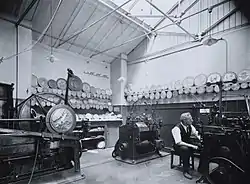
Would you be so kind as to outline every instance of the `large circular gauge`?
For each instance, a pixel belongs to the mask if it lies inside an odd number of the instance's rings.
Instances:
[[[222,80],[224,82],[231,82],[237,80],[237,76],[236,73],[232,72],[228,72],[224,74]]]
[[[202,74],[201,74],[197,76],[196,76],[194,80],[194,82],[195,86],[199,86],[197,87],[205,85],[207,81],[207,79],[206,75]]]
[[[57,105],[51,108],[46,116],[46,125],[50,132],[55,133],[63,134],[72,132],[76,125],[76,115],[72,108],[69,107],[69,106],[62,104],[58,105]]]
[[[221,75],[218,73],[213,73],[209,75],[207,81],[209,83],[217,83],[221,81]]]
[[[250,70],[248,69],[244,69],[246,70],[242,70],[238,75],[238,81],[241,82],[246,82],[250,81]]]
[[[183,84],[182,82],[184,88],[188,88],[193,86],[194,84],[194,78],[192,77],[187,77],[183,80]]]

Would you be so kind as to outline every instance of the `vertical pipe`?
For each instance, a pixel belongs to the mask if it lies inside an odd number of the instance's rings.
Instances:
[[[18,92],[19,86],[18,88],[19,84],[19,81],[18,83],[19,79],[19,38],[18,33],[19,35],[18,26],[18,25],[15,26],[16,30],[16,79],[15,84],[16,82],[16,93],[15,106],[16,108],[18,104]],[[17,110],[18,112],[17,107],[16,109],[16,116],[17,114]]]

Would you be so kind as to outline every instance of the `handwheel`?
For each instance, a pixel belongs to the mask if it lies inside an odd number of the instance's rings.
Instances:
[[[18,113],[18,117],[21,119],[30,118],[45,118],[46,115],[48,111],[51,107],[52,106],[58,105],[64,103],[64,99],[62,96],[55,94],[47,92],[42,92],[44,93],[39,93],[31,95],[31,96],[24,101],[20,108]],[[19,128],[23,130],[30,131],[39,131],[43,127],[39,127],[35,125],[34,124],[34,123],[28,121],[24,121],[19,123]]]

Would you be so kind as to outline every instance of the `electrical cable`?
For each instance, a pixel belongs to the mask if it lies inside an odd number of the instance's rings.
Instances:
[[[1,60],[2,62],[6,60],[12,59],[14,57],[19,56],[19,55],[31,50],[32,50],[35,45],[43,38],[50,27],[60,7],[63,1],[64,0],[60,0],[53,15],[50,20],[48,24],[37,40],[32,44],[24,49],[25,50],[18,52],[20,53],[14,54],[12,55],[7,57],[3,57]]]
[[[32,170],[30,178],[28,182],[28,184],[30,184],[32,180],[35,169],[36,164],[39,150],[39,140],[37,141],[36,152],[35,157]]]

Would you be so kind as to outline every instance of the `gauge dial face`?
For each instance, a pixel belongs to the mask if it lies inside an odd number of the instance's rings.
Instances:
[[[224,74],[222,80],[224,82],[230,82],[236,79],[237,79],[237,75],[233,72],[228,72]]]
[[[211,83],[215,83],[220,82],[221,78],[220,74],[218,73],[213,73],[209,75],[208,78],[207,82]]]
[[[207,80],[207,79],[206,75],[202,74],[199,74],[201,75],[196,76],[194,82],[196,87],[197,86],[201,86],[206,84]]]
[[[62,104],[53,107],[50,109],[46,117],[46,123],[48,128],[51,132],[60,133],[66,133],[70,132],[75,128],[76,122],[76,116],[73,110],[68,106]]]

